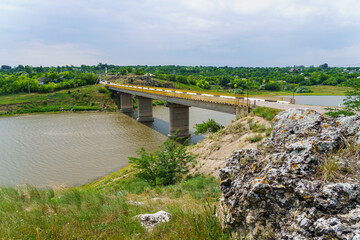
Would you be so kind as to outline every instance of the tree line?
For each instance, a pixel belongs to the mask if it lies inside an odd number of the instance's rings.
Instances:
[[[131,74],[142,75],[148,73],[154,75],[152,78],[180,83],[188,85],[195,85],[204,89],[217,88],[230,89],[237,93],[241,93],[248,87],[253,90],[287,91],[292,89],[293,81],[296,85],[298,92],[307,92],[306,86],[320,85],[343,86],[354,80],[360,80],[360,67],[329,67],[327,63],[316,67],[312,66],[307,67],[303,66],[275,67],[239,67],[189,66],[179,66],[175,65],[157,66],[138,65],[134,66],[120,66],[100,63],[97,65],[93,65],[45,67],[35,67],[18,65],[15,68],[8,65],[2,65],[0,71],[0,94],[4,94],[20,92],[26,92],[30,86],[31,91],[46,92],[64,88],[68,88],[95,83],[97,78],[97,74],[105,74],[122,75]],[[246,82],[249,75],[250,82]],[[41,78],[45,81],[39,82]]]

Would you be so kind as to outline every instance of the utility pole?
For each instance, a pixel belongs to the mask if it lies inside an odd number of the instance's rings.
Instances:
[[[174,77],[174,90],[176,87],[176,70],[173,71]]]
[[[249,92],[248,94],[249,86],[249,66],[247,69],[247,102],[248,114],[250,112],[249,101]]]
[[[295,104],[294,92],[295,80],[294,76],[295,72],[295,66],[294,64],[293,73],[293,104]]]

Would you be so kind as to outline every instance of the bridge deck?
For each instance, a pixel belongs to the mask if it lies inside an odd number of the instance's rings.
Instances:
[[[178,98],[206,102],[220,104],[236,106],[246,106],[252,101],[257,100],[258,102],[263,101],[269,100],[273,102],[285,102],[283,98],[273,97],[271,99],[249,98],[249,102],[248,104],[247,100],[245,96],[239,95],[234,96],[233,94],[213,93],[196,91],[192,91],[179,89],[161,88],[157,87],[148,87],[136,85],[132,85],[116,84],[108,82],[104,85],[107,87],[120,89],[137,92],[141,92],[154,95],[154,99],[157,95],[162,97]]]

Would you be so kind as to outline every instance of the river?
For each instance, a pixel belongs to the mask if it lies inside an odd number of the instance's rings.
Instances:
[[[0,118],[0,186],[14,186],[24,184],[31,184],[39,187],[65,185],[72,186],[81,185],[116,171],[127,165],[129,156],[136,156],[136,151],[143,147],[149,151],[154,151],[166,138],[169,128],[169,113],[168,108],[162,106],[154,107],[155,122],[144,124],[138,122],[134,119],[136,114],[129,116],[119,112],[113,113],[72,113],[38,114]],[[211,117],[223,125],[227,125],[236,117],[233,115],[191,107],[190,112],[190,127]],[[192,137],[191,142],[198,142],[202,136]]]
[[[347,97],[345,96],[295,96],[295,100],[296,104],[312,105],[327,106],[336,106],[336,107],[343,103],[343,100]],[[288,97],[290,96],[285,96]]]

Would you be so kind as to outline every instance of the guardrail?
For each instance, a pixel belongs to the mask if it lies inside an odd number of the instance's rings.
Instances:
[[[251,104],[249,103],[251,102],[256,105],[256,102],[272,102],[287,103],[291,103],[291,98],[285,97],[265,97],[267,98],[256,97],[248,98],[248,104],[245,95],[209,92],[193,91],[186,90],[180,89],[176,89],[156,87],[150,87],[146,86],[121,84],[116,84],[109,82],[101,82],[108,87],[112,87],[121,89],[125,89],[135,91],[144,92],[157,95],[187,99],[202,101],[222,104],[247,106]]]

